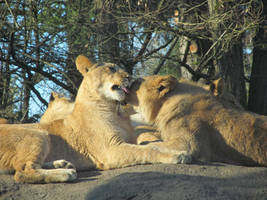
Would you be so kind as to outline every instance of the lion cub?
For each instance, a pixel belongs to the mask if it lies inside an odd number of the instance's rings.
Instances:
[[[159,132],[161,138],[163,142],[157,142],[156,146],[163,146],[171,150],[184,151],[190,154],[194,160],[201,161],[216,161],[251,166],[267,166],[267,117],[247,112],[234,106],[231,109],[230,104],[224,105],[224,101],[220,101],[204,88],[195,84],[177,81],[173,76],[150,76],[137,80],[131,87],[130,92],[127,98],[127,102],[133,105],[134,109],[143,116],[147,123],[153,124]]]
[[[225,89],[225,84],[222,78],[220,78],[213,81],[209,84],[205,85],[198,83],[193,82],[188,80],[182,79],[179,80],[180,83],[185,83],[187,84],[199,86],[208,91],[219,101],[223,103],[225,105],[229,105],[229,106],[234,108],[235,107],[242,110],[244,109],[241,105],[231,93],[227,91],[226,87]],[[135,130],[137,136],[136,143],[139,144],[146,144],[151,142],[155,142],[162,141],[160,134],[157,130],[157,129],[150,125],[142,125],[136,127]]]

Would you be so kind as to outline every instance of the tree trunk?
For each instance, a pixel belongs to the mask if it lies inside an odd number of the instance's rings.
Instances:
[[[66,83],[70,89],[69,91],[72,99],[76,99],[75,98],[77,91],[77,89],[79,86],[82,80],[82,75],[76,70],[75,61],[76,57],[80,54],[82,54],[87,55],[88,49],[87,44],[85,39],[86,37],[84,33],[88,30],[88,28],[85,24],[86,18],[90,18],[89,17],[86,13],[84,17],[84,11],[81,9],[88,10],[83,7],[82,1],[80,1],[70,0],[66,2],[66,19],[68,23],[67,22],[66,28],[67,38],[68,52],[65,69],[66,77],[67,75],[68,79],[66,79]],[[71,90],[75,92],[74,94],[70,92]],[[77,17],[75,12],[78,12],[78,16]],[[74,13],[73,11],[74,9],[75,11]]]
[[[222,76],[225,81],[225,85],[228,91],[232,93],[241,104],[241,105],[245,106],[247,105],[246,100],[246,92],[244,76],[243,55],[243,51],[242,44],[241,42],[239,43],[234,45],[222,58],[218,60],[218,65],[220,76],[221,78]]]
[[[30,79],[25,76],[24,75],[24,79],[23,88],[24,88],[23,95],[23,101],[21,113],[21,121],[22,123],[29,122],[28,119],[29,121],[29,113],[30,99],[30,95],[31,91],[29,85],[31,81]]]
[[[267,115],[267,46],[266,48],[267,40],[267,34],[266,29],[264,30],[263,22],[260,27],[258,32],[253,41],[254,45],[253,54],[253,60],[251,76],[250,83],[249,96],[248,105],[248,109],[259,114]],[[264,7],[263,13],[265,13],[265,17],[264,15],[265,20],[267,19],[266,15],[267,11],[267,5],[266,1],[263,1]]]
[[[249,96],[248,107],[249,110],[255,112],[259,114],[267,115],[267,56],[266,58],[267,53],[267,49],[261,49],[257,47],[255,47],[253,51],[254,56],[253,57],[253,63],[250,82]]]
[[[241,38],[239,38],[239,42],[235,44],[220,58],[214,58],[215,72],[217,77],[222,77],[225,81],[225,85],[229,92],[231,92],[242,105],[246,107],[246,92],[244,76],[243,52],[243,47]],[[216,0],[208,0],[209,11],[210,15],[216,15],[221,12],[220,8],[220,1]],[[213,38],[215,39],[219,38],[223,34],[221,29],[219,25],[215,24],[214,23],[213,27]]]
[[[118,31],[118,25],[116,19],[113,17],[112,12],[114,5],[114,3],[110,1],[111,2],[105,2],[104,0],[103,6],[100,11],[98,15],[98,21],[100,28],[99,26],[98,32],[99,56],[100,60],[103,62],[107,62],[118,63],[120,57],[119,44],[118,36],[116,35]]]

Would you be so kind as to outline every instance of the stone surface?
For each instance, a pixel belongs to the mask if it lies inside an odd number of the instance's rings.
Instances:
[[[230,165],[219,163],[213,163],[209,165],[164,164],[144,165],[130,167],[119,169],[104,171],[95,171],[79,172],[77,180],[71,183],[47,184],[23,184],[15,183],[12,175],[0,174],[0,199],[39,200],[63,200],[73,199],[78,200],[82,199],[95,200],[151,200],[203,200],[238,200],[242,199],[257,200],[267,200],[267,168],[259,167],[247,167]]]

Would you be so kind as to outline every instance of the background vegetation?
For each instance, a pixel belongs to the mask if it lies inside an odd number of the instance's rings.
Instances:
[[[74,61],[77,55],[83,54],[96,62],[113,62],[120,66],[133,75],[140,76],[151,74],[172,74],[176,76],[206,83],[217,78],[221,77],[225,80],[227,88],[247,109],[262,114],[267,114],[267,8],[266,1],[256,0],[198,0],[192,1],[182,0],[82,0],[0,0],[0,117],[4,117],[13,122],[28,122],[37,121],[47,105],[49,95],[52,90],[63,93],[74,99],[82,77],[75,69]]]

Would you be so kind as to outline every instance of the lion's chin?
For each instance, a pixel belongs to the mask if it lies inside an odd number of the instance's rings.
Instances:
[[[117,102],[121,102],[125,101],[126,95],[124,91],[123,90],[119,90],[121,91],[112,92],[111,96],[110,94],[109,97],[110,99],[116,101]]]

